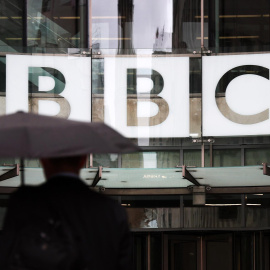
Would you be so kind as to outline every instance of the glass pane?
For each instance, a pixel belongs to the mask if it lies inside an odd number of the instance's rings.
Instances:
[[[154,196],[149,195],[145,196],[122,196],[122,198],[121,203],[125,206],[137,208],[143,207],[154,208],[167,208],[180,207],[180,196]]]
[[[131,228],[180,228],[180,200],[179,196],[123,196],[121,202],[123,206],[125,206],[129,217],[129,221]]]
[[[148,263],[147,256],[147,235],[145,234],[132,233],[133,239],[133,269],[136,270],[147,270],[147,261]]]
[[[0,166],[12,166],[16,164],[20,164],[20,159],[16,158],[1,158],[0,161]],[[34,168],[39,168],[41,167],[41,163],[39,159],[24,159],[24,165],[25,167]]]
[[[86,1],[74,1],[70,0],[54,1],[45,1],[27,0],[27,47],[52,48],[71,48],[86,47]]]
[[[256,228],[261,227],[269,227],[270,225],[270,195],[268,194],[249,194],[247,195],[246,196],[246,226],[248,227],[252,227]]]
[[[150,259],[151,264],[150,267],[152,267],[148,270],[162,270],[162,237],[161,233],[153,233],[152,235],[151,233],[150,245],[151,243],[150,256],[151,256]]]
[[[197,207],[199,206],[193,206],[192,200],[192,196],[184,196],[184,227],[191,228],[226,228],[241,227],[241,199],[240,195],[206,195],[206,202],[205,206]],[[203,215],[203,219],[201,218]]]
[[[245,165],[261,165],[262,163],[266,163],[270,161],[270,149],[268,148],[269,149],[265,148],[267,149],[245,149]]]
[[[161,152],[157,152],[157,168],[173,168],[179,165],[180,165],[180,152],[178,151],[169,151],[171,152],[159,151]]]
[[[224,270],[232,270],[233,268],[233,261],[232,240],[232,236],[230,235],[214,235],[210,236],[206,236],[206,266],[207,264],[206,270],[217,270],[215,269]]]
[[[235,236],[234,249],[235,247],[235,254],[237,254],[237,256],[235,256],[235,269],[254,269],[254,262],[255,264],[254,257],[254,247],[255,249],[254,242],[254,233],[252,232],[253,233],[247,232],[249,233],[243,232],[245,233],[236,233]]]
[[[148,0],[144,1],[136,0],[94,0],[92,3],[92,12],[93,16],[92,20],[93,46],[94,49],[105,48],[118,49],[117,52],[125,54],[126,53],[130,54],[134,53],[136,49],[152,49],[154,53],[166,53],[170,52],[179,53],[190,53],[196,48],[200,48],[200,39],[197,38],[200,36],[200,1],[162,0]]]
[[[0,24],[1,28],[0,33],[0,51],[12,51],[19,48],[23,46],[24,40],[23,14],[24,6],[24,1],[18,0],[1,0],[0,3],[1,8],[0,9]]]
[[[124,154],[122,156],[122,167],[125,168],[172,168],[178,166],[180,162],[180,152],[178,151],[161,151],[157,152],[146,152],[142,153]]]
[[[128,214],[130,227],[134,229],[137,228],[179,228],[180,226],[180,208],[127,208],[127,212]]]
[[[192,166],[201,167],[201,150],[184,150],[184,164],[187,166]],[[205,167],[209,167],[210,165],[210,159],[209,150],[205,150]]]
[[[213,153],[213,161],[214,167],[239,166],[241,166],[241,150],[239,149],[227,149],[225,150],[214,150]]]
[[[270,35],[269,21],[270,5],[269,0],[260,0],[256,1],[248,0],[238,0],[237,2],[232,0],[220,1],[213,1],[205,0],[205,14],[207,29],[205,35],[209,42],[209,46],[215,53],[234,52],[265,51],[269,51]]]
[[[100,166],[105,167],[118,168],[118,155],[116,154],[93,154],[93,167],[96,167]]]
[[[195,240],[188,240],[190,239],[182,240],[173,239],[169,241],[169,269],[172,270],[196,270],[197,268],[197,241]]]

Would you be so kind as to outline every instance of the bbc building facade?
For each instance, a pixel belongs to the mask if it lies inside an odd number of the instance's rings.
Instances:
[[[270,2],[266,0],[143,0],[0,0],[0,116],[20,110],[89,122],[101,121],[111,126],[140,146],[143,152],[129,154],[90,154],[86,165],[81,174],[83,180],[91,187],[116,199],[127,209],[133,240],[133,270],[268,270],[270,265],[270,171],[267,164],[270,160],[270,120],[269,113],[270,101]],[[3,221],[10,194],[21,184],[15,169],[19,159],[2,159],[0,163],[0,227]],[[44,179],[38,160],[27,160],[26,165],[26,184],[40,184]]]

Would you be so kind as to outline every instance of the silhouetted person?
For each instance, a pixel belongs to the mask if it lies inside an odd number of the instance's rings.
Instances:
[[[45,159],[41,159],[47,181],[39,186],[23,186],[11,196],[10,203],[5,219],[3,233],[0,245],[0,270],[13,269],[8,265],[13,265],[15,269],[21,269],[19,264],[23,265],[33,263],[32,269],[62,270],[73,269],[78,270],[82,269],[97,270],[131,270],[131,247],[130,236],[125,209],[115,201],[103,195],[89,189],[87,185],[82,182],[78,175],[86,160],[85,156],[76,157]],[[32,241],[31,237],[35,237],[35,229],[46,241],[46,233],[55,242],[48,240],[48,245],[41,239]],[[49,224],[44,228],[45,236],[39,233],[41,224]],[[59,237],[66,242],[63,248],[58,242]],[[35,245],[41,241],[41,252]],[[39,257],[45,262],[40,264]]]

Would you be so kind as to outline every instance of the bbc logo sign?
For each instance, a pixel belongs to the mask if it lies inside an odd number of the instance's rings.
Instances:
[[[189,103],[189,57],[106,57],[104,61],[104,121],[127,137],[139,138],[160,137],[189,137],[189,116],[190,112]],[[269,106],[270,84],[269,80],[270,54],[261,55],[217,56],[206,56],[202,58],[203,89],[202,96],[203,136],[230,136],[263,135],[270,133]],[[7,55],[6,68],[6,112],[11,113],[19,110],[28,111],[29,107],[38,113],[63,117],[76,120],[91,121],[91,58],[87,57],[57,56],[25,56]],[[28,95],[32,97],[30,106]],[[247,70],[246,74],[240,71]],[[218,95],[221,89],[222,95]]]

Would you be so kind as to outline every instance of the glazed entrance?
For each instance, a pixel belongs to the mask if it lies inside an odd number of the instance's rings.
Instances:
[[[133,234],[134,246],[134,265],[136,270],[218,270],[269,270],[269,250],[270,236],[269,232],[264,231],[254,232],[247,231],[245,232],[180,232],[141,233],[137,232]]]

